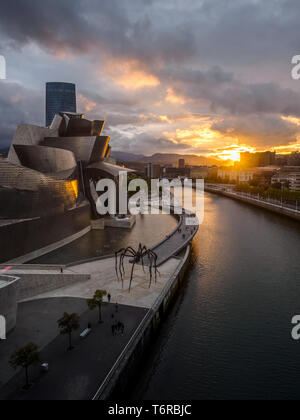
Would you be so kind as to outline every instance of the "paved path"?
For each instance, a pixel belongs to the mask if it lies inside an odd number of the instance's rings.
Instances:
[[[30,370],[31,378],[36,385],[28,392],[8,392],[20,388],[24,383],[24,375],[21,371],[4,390],[9,394],[4,397],[8,399],[33,400],[91,400],[130,338],[146,314],[148,309],[130,307],[121,305],[117,314],[113,305],[105,305],[103,309],[103,324],[97,325],[98,315],[97,311],[91,312],[86,310],[81,316],[81,329],[74,333],[74,350],[70,352],[66,351],[68,341],[66,336],[58,336],[41,351],[41,359],[49,363],[50,369],[48,373],[41,373],[39,366]],[[23,322],[23,329],[38,328],[44,331],[55,328],[57,332],[56,320],[58,316],[57,304],[60,308],[60,312],[66,303],[65,299],[48,299],[50,300],[37,301],[21,305],[24,306],[27,317]],[[125,335],[112,336],[111,325],[116,320],[125,323]],[[92,332],[85,340],[80,340],[79,334],[90,322],[92,323]],[[34,313],[39,314],[43,307],[47,307],[49,315],[41,320],[34,317]],[[76,299],[81,309],[86,308],[85,300]],[[41,344],[43,334],[37,338]],[[110,317],[114,313],[114,319]],[[51,307],[53,312],[49,311]]]
[[[67,270],[74,273],[91,274],[91,280],[78,283],[36,296],[35,299],[39,299],[55,297],[65,297],[90,298],[97,289],[105,290],[111,294],[113,303],[118,302],[118,303],[137,307],[150,308],[154,303],[160,294],[166,284],[181,262],[182,259],[172,258],[159,267],[160,276],[158,276],[156,285],[154,279],[151,287],[149,290],[149,272],[146,267],[144,273],[141,266],[136,265],[130,294],[128,290],[130,275],[132,266],[126,258],[125,265],[126,275],[124,281],[124,289],[122,289],[122,283],[117,281],[115,270],[115,258],[106,259],[95,261],[72,267]]]
[[[192,240],[197,233],[199,227],[198,223],[198,219],[189,215],[184,213],[182,216],[180,224],[175,232],[167,237],[164,241],[153,248],[153,251],[157,254],[158,258],[158,265],[162,264],[170,258],[182,251]],[[197,225],[189,225],[188,223],[192,218]]]
[[[0,342],[0,389],[11,378],[15,375],[15,371],[9,366],[9,359],[12,353],[30,342],[34,342],[41,349],[47,345],[58,336],[58,331],[56,322],[65,311],[72,313],[75,312],[81,314],[87,310],[86,303],[83,299],[65,298],[55,299],[19,304],[18,312],[17,325],[15,329],[8,335],[7,340]]]

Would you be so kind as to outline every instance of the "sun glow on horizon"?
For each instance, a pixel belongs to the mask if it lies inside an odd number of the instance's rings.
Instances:
[[[230,160],[234,162],[239,162],[240,160],[240,154],[243,153],[247,152],[254,153],[255,149],[253,147],[234,145],[227,147],[222,150],[218,150],[215,154],[213,154],[215,157],[225,161]]]

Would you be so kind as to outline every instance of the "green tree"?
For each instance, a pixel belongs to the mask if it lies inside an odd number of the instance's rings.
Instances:
[[[94,309],[98,308],[99,312],[99,324],[102,323],[102,313],[101,308],[102,310],[103,299],[107,294],[107,292],[102,290],[97,290],[95,293],[93,298],[88,300],[87,299],[87,304],[90,310],[94,310]]]
[[[15,369],[19,367],[23,368],[25,371],[26,380],[25,389],[29,389],[30,385],[29,380],[29,367],[33,365],[38,363],[40,359],[39,360],[38,348],[35,344],[31,343],[26,346],[20,349],[11,355],[10,361],[9,362],[11,366]]]
[[[74,313],[72,314],[64,313],[63,317],[56,322],[58,322],[58,326],[62,335],[68,335],[69,339],[69,346],[68,351],[72,350],[73,349],[72,342],[72,332],[78,330],[80,326],[79,322],[79,318],[78,314]]]

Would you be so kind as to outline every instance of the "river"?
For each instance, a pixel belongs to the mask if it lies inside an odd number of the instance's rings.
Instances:
[[[207,193],[205,197],[205,218],[193,243],[193,254],[185,285],[165,322],[144,363],[143,372],[131,394],[131,399],[182,399],[300,399],[300,343],[291,339],[291,319],[296,314],[300,314],[300,223],[227,198]]]

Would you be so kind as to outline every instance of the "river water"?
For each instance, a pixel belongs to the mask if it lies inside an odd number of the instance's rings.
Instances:
[[[193,256],[185,284],[145,362],[143,372],[130,398],[140,399],[300,399],[300,343],[291,339],[291,319],[296,314],[300,314],[300,227],[299,223],[254,207],[216,195],[205,194],[205,219],[193,243]]]

